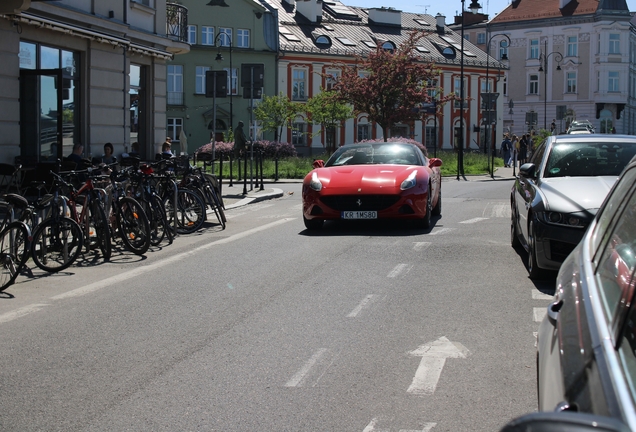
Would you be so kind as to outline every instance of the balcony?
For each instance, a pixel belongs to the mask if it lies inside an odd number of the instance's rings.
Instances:
[[[167,18],[166,36],[171,39],[183,43],[187,43],[187,39],[188,9],[182,5],[174,3],[166,3],[166,20]]]

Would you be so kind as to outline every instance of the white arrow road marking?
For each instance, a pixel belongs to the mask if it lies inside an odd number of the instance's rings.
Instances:
[[[8,322],[21,317],[40,310],[49,305],[47,304],[32,304],[1,315],[0,316],[0,323]]]
[[[542,292],[535,290],[537,289],[532,289],[532,299],[535,300],[551,300],[555,297],[554,296],[542,293]]]
[[[471,224],[486,220],[490,218],[480,217],[476,217],[478,218],[475,218],[459,222],[459,223],[464,224]]]
[[[377,298],[377,295],[371,294],[367,296],[358,304],[358,306],[351,311],[347,316],[347,317],[352,318],[356,317],[359,313],[373,301]]]
[[[417,251],[421,251],[427,249],[431,244],[431,242],[414,242],[413,250]]]
[[[411,270],[409,269],[413,267],[410,265],[402,263],[395,266],[387,276],[387,277],[392,278],[394,278],[398,276],[405,271]]]
[[[510,217],[510,205],[506,203],[492,203],[492,208],[491,206],[490,213],[490,217],[500,217],[505,218]],[[484,211],[484,217],[487,213],[486,209]],[[491,203],[489,203],[489,207],[490,205]]]
[[[547,307],[542,307],[538,308],[536,307],[534,308],[533,309],[533,313],[534,321],[537,322],[541,322],[546,314],[547,312]]]
[[[379,421],[379,418],[373,418],[369,424],[363,430],[363,432],[390,432],[390,429],[375,429]],[[432,428],[436,426],[436,423],[427,422],[422,425],[422,429],[415,430],[409,429],[400,429],[399,432],[431,432]],[[386,421],[383,422],[386,423]]]
[[[412,382],[407,391],[409,393],[417,395],[426,395],[433,394],[435,390],[445,363],[447,358],[466,358],[469,353],[469,349],[458,343],[453,343],[443,336],[437,340],[423,345],[409,353],[414,356],[421,356],[422,358]]]

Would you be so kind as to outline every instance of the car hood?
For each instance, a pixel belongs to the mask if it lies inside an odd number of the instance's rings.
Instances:
[[[541,189],[546,199],[546,210],[550,210],[570,213],[583,210],[595,214],[600,207],[618,177],[614,176],[604,176],[602,177],[567,177],[543,179]]]
[[[410,165],[367,165],[357,166],[353,165],[351,166],[346,166],[319,168],[314,170],[323,184],[323,192],[327,192],[330,188],[332,192],[343,193],[344,190],[350,189],[354,192],[368,193],[375,190],[399,188],[401,184],[413,170],[423,170],[423,167]]]

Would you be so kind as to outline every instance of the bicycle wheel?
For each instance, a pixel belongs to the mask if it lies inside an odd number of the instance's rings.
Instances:
[[[89,219],[89,235],[90,249],[99,248],[105,262],[111,258],[112,252],[112,248],[110,236],[110,231],[105,211],[101,204],[95,196],[91,201],[89,210],[90,210],[88,217]]]
[[[151,245],[154,246],[158,246],[166,236],[167,226],[167,221],[164,209],[160,199],[153,194],[148,201],[144,201],[143,204],[149,220],[150,227]],[[171,241],[171,237],[167,238]]]
[[[117,208],[117,223],[120,236],[126,248],[130,251],[138,255],[144,254],[150,246],[150,229],[148,219],[141,205],[135,199],[128,197],[123,197],[115,204]]]
[[[14,283],[23,266],[24,266],[28,255],[24,249],[28,247],[29,237],[29,231],[25,224],[18,221],[14,221],[7,225],[5,229],[0,234],[0,293]]]
[[[200,229],[203,224],[205,217],[205,204],[195,192],[185,189],[179,189],[177,193],[177,206],[176,211],[177,233],[182,234],[190,234]],[[171,193],[165,198],[164,205],[169,224],[172,225],[174,216],[174,198]]]
[[[226,222],[227,222],[223,208],[218,196],[212,187],[206,184],[203,189],[206,197],[206,200],[210,206],[214,211],[223,229],[227,228],[226,227]]]
[[[31,245],[31,255],[35,264],[43,270],[50,272],[57,272],[65,269],[71,265],[78,257],[82,250],[84,237],[81,228],[74,220],[64,217],[54,217],[46,220],[39,224],[35,231]]]

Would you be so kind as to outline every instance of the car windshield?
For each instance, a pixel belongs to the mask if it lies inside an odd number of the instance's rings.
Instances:
[[[564,143],[556,143],[552,148],[549,155],[543,177],[592,176],[619,176],[625,167],[636,153],[636,143],[620,142],[568,142]]]
[[[418,149],[413,144],[407,144],[384,142],[386,143],[376,143],[365,145],[345,146],[341,147],[330,157],[325,166],[357,165],[368,164],[388,164],[411,165],[421,165],[421,161],[417,154]]]

